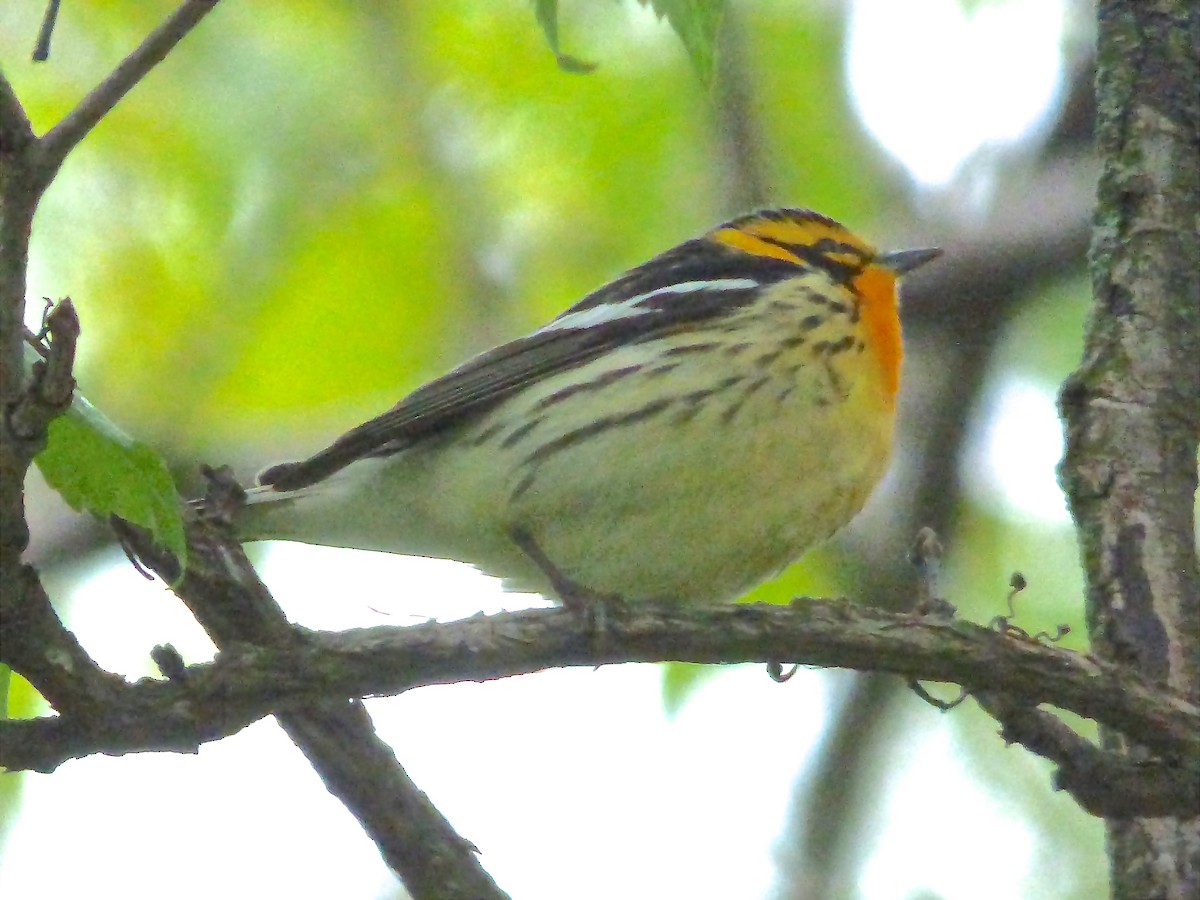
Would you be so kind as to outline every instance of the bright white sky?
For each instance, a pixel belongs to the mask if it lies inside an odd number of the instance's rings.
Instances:
[[[758,668],[734,668],[705,685],[673,721],[662,715],[659,668],[630,666],[548,673],[491,684],[427,689],[370,704],[375,720],[410,772],[463,835],[476,842],[500,884],[521,900],[614,897],[754,898],[766,896],[773,880],[775,847],[795,782],[822,727],[826,681],[813,672],[777,686]],[[373,848],[272,721],[188,757],[165,754],[71,762],[52,776],[27,775],[23,812],[0,859],[0,895],[9,898],[56,897],[190,898],[262,896],[372,898],[388,892],[391,880]],[[996,150],[1038,125],[1057,98],[1064,11],[1062,0],[972,2],[968,13],[954,0],[855,0],[848,65],[856,101],[871,133],[926,187],[949,184],[981,150]],[[929,715],[930,731],[914,734],[905,758],[906,778],[882,803],[875,850],[860,887],[867,900],[901,900],[925,889],[949,900],[1034,897],[1030,836],[998,799],[982,795],[960,767],[951,737]],[[264,575],[295,620],[313,628],[344,628],[531,605],[535,599],[500,594],[495,583],[462,566],[379,555],[280,545],[265,558]],[[134,677],[149,673],[146,654],[155,643],[171,641],[192,661],[212,652],[195,623],[160,585],[143,582],[122,559],[99,568],[71,600],[70,624],[102,665]],[[1030,430],[1030,422],[1054,421],[1047,393],[1016,384],[1001,390],[1000,416],[1022,427],[991,427],[985,456],[1012,509],[1051,518],[1061,515],[1061,499],[1052,484],[1058,425]],[[937,865],[912,865],[928,858],[930,835],[936,835]],[[979,866],[1003,847],[1004,866]],[[1022,433],[1022,441],[1000,444],[1005,434]],[[56,849],[71,846],[70,866]]]
[[[1007,148],[1047,121],[1057,102],[1062,86],[1061,50],[1064,39],[1066,9],[1062,0],[853,0],[847,65],[854,98],[866,127],[887,150],[905,165],[916,182],[929,187],[943,186],[962,173],[962,169],[974,156]]]

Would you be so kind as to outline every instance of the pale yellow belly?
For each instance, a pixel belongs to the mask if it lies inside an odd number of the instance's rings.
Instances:
[[[825,373],[812,373],[797,384],[771,381],[754,391],[730,389],[694,406],[678,402],[655,409],[655,397],[680,397],[695,380],[694,373],[681,372],[677,386],[666,380],[643,392],[626,386],[612,412],[596,397],[579,406],[579,419],[552,431],[548,426],[506,446],[495,445],[487,453],[451,451],[440,463],[449,478],[472,484],[466,494],[480,499],[477,511],[428,510],[442,525],[433,529],[451,536],[457,520],[485,521],[502,508],[502,524],[486,547],[475,542],[472,561],[520,588],[547,592],[547,580],[512,545],[504,531],[519,528],[529,532],[560,573],[592,591],[626,598],[709,602],[733,599],[776,573],[845,524],[860,509],[888,465],[893,414],[873,378],[839,379],[834,392]],[[555,450],[555,437],[573,427],[584,436]],[[611,425],[588,431],[589,423],[607,418]]]

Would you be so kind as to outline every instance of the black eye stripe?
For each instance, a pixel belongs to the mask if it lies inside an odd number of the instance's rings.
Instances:
[[[848,285],[861,271],[867,261],[860,248],[828,238],[822,239],[812,244],[796,244],[761,235],[754,235],[757,239],[777,247],[795,256],[811,267],[823,269],[839,284]],[[847,255],[860,261],[856,264],[850,264],[834,258],[833,255]]]

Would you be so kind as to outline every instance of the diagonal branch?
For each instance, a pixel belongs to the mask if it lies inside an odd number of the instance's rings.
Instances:
[[[170,52],[216,5],[219,0],[186,0],[127,57],[62,120],[47,133],[40,143],[39,173],[43,186],[48,184],[66,157],[145,75],[164,59]]]
[[[376,733],[366,709],[358,702],[346,703],[351,694],[313,691],[304,701],[270,709],[329,789],[357,819],[414,898],[467,897],[484,899],[505,897],[479,863],[474,846],[459,836],[408,776],[389,747]],[[303,633],[289,623],[237,543],[227,539],[217,524],[197,522],[190,532],[188,569],[183,573],[172,555],[156,547],[138,530],[119,522],[119,532],[140,558],[166,579],[225,655],[252,645],[259,651],[289,653],[306,643]],[[219,473],[212,474],[209,510],[231,501],[229,492],[239,490]],[[191,695],[194,680],[188,671],[172,672]],[[228,696],[211,699],[207,706],[232,706]]]
[[[8,154],[16,152],[34,139],[30,123],[26,114],[10,83],[0,70],[0,154]]]
[[[1140,761],[1098,748],[1050,713],[1017,703],[1002,695],[984,692],[975,696],[980,705],[1002,724],[1002,736],[1010,743],[1016,742],[1060,766],[1053,782],[1056,788],[1067,791],[1088,813],[1111,819],[1176,816],[1187,819],[1200,811],[1200,766],[1165,762],[1155,759]]]
[[[378,737],[362,701],[326,702],[305,711],[277,713],[278,722],[306,756],[329,790],[343,802],[376,842],[388,866],[403,877],[406,890],[415,898],[469,897],[484,900],[505,896],[476,862],[477,847],[459,836],[398,762],[391,748]]]

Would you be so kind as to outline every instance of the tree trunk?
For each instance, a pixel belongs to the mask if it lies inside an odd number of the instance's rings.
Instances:
[[[1094,653],[1136,668],[1195,703],[1200,703],[1200,582],[1195,541],[1195,510],[1200,412],[1200,10],[1194,0],[1101,0],[1098,10],[1097,143],[1103,164],[1091,258],[1095,302],[1081,367],[1065,384],[1060,400],[1067,431],[1067,452],[1059,473],[1077,524],[1088,588],[1087,617]],[[1113,897],[1123,900],[1200,897],[1200,819],[1110,819],[1107,826]],[[1136,756],[1142,751],[1113,733],[1101,733],[1105,745]]]

